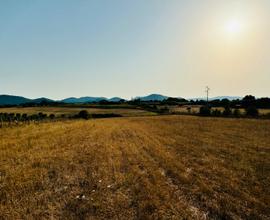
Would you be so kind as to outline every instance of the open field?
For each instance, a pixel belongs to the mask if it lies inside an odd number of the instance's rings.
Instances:
[[[128,219],[237,219],[241,218],[260,219],[270,219],[270,120],[206,118],[189,116],[158,116],[153,117],[118,118],[93,120],[80,120],[24,125],[24,126],[0,129],[0,219]]]
[[[170,112],[173,113],[189,113],[188,107],[189,109],[190,107],[190,113],[196,114],[199,113],[200,107],[202,106],[198,105],[185,105],[183,106],[174,106],[170,107]],[[270,109],[258,109],[259,113],[259,115],[263,115],[270,114]],[[212,107],[212,111],[213,110],[217,109],[221,111],[221,112],[225,110],[224,109],[223,107]],[[239,110],[241,114],[243,114],[245,113],[245,109],[241,108]],[[232,110],[234,110],[233,107]]]
[[[154,115],[154,113],[139,109],[123,108],[107,108],[109,109],[103,108],[92,108],[94,107],[89,108],[85,107],[86,108],[80,107],[12,107],[8,108],[0,108],[0,112],[5,113],[17,113],[24,114],[22,113],[31,114],[37,114],[41,112],[45,114],[54,114],[57,116],[64,114],[67,116],[72,116],[79,113],[82,110],[86,110],[91,114],[95,113],[104,114],[114,113],[115,114],[119,114],[123,116],[147,116]]]

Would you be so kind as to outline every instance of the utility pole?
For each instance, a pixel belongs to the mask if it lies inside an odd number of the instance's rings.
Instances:
[[[207,97],[207,104],[208,106],[209,97],[209,93],[210,89],[207,85],[206,87],[206,90],[205,90]]]

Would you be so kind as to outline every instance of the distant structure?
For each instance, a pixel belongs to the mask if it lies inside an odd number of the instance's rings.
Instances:
[[[209,97],[209,93],[210,89],[207,85],[206,87],[206,91],[205,89],[207,100],[207,104],[208,106]]]

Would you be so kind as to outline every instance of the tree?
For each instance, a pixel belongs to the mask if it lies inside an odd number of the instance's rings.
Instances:
[[[20,113],[16,113],[16,120],[19,121],[21,120],[21,114]]]
[[[243,107],[248,108],[250,106],[255,106],[256,102],[256,98],[255,97],[251,95],[249,95],[245,96],[242,100],[242,103]]]
[[[211,108],[208,106],[204,106],[200,107],[200,109],[199,114],[203,116],[209,116],[211,113]]]
[[[241,114],[239,109],[235,109],[233,112],[233,115],[236,117],[240,117]]]
[[[256,102],[256,107],[259,108],[270,108],[270,98],[259,98],[261,99],[257,99]]]
[[[38,118],[41,120],[46,119],[47,115],[48,114],[44,114],[41,112],[38,113]]]
[[[26,113],[22,114],[22,119],[23,121],[27,121],[28,119],[28,117]]]
[[[222,116],[221,115],[221,111],[219,109],[215,109],[212,111],[212,115],[216,117]]]
[[[220,102],[220,105],[225,108],[229,106],[230,106],[230,100],[226,98],[224,100],[223,98]]]
[[[85,119],[89,119],[89,115],[90,116],[88,112],[85,110],[83,110],[79,112],[78,117],[81,118]]]
[[[55,117],[55,115],[54,114],[50,114],[49,117],[52,121]]]
[[[230,116],[232,113],[232,111],[230,107],[228,106],[226,106],[223,112],[223,115],[226,116]]]
[[[247,95],[241,100],[246,101],[255,101],[256,100],[255,96],[249,95]]]
[[[246,113],[247,116],[256,117],[259,115],[258,109],[254,106],[249,106],[245,109]]]

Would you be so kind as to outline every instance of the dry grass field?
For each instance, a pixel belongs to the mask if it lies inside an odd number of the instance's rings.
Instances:
[[[64,114],[68,116],[72,116],[79,113],[82,110],[86,110],[91,114],[96,113],[103,114],[107,114],[112,113],[119,114],[123,116],[139,116],[154,115],[154,113],[139,109],[123,108],[107,108],[109,109],[103,108],[90,108],[84,107],[86,108],[78,107],[12,107],[8,108],[0,108],[0,112],[5,113],[17,113],[24,114],[22,113],[31,114],[37,114],[41,112],[45,114],[54,114],[57,116]]]
[[[190,112],[191,113],[195,114],[199,113],[200,107],[202,106],[198,105],[186,105],[182,106],[174,106],[170,108],[170,112],[173,113],[182,113],[186,114]],[[263,115],[270,114],[270,109],[258,109],[259,113],[259,115]],[[224,111],[224,108],[222,107],[213,107],[212,110],[218,109],[219,110],[222,112]],[[239,110],[241,114],[245,114],[245,109],[241,108]],[[189,110],[188,111],[188,106],[191,109]],[[232,110],[234,110],[233,108]]]
[[[138,117],[89,120],[79,120],[25,125],[17,127],[0,129],[0,219],[241,219],[270,219],[270,120],[206,118],[189,116],[157,116],[155,117]]]

